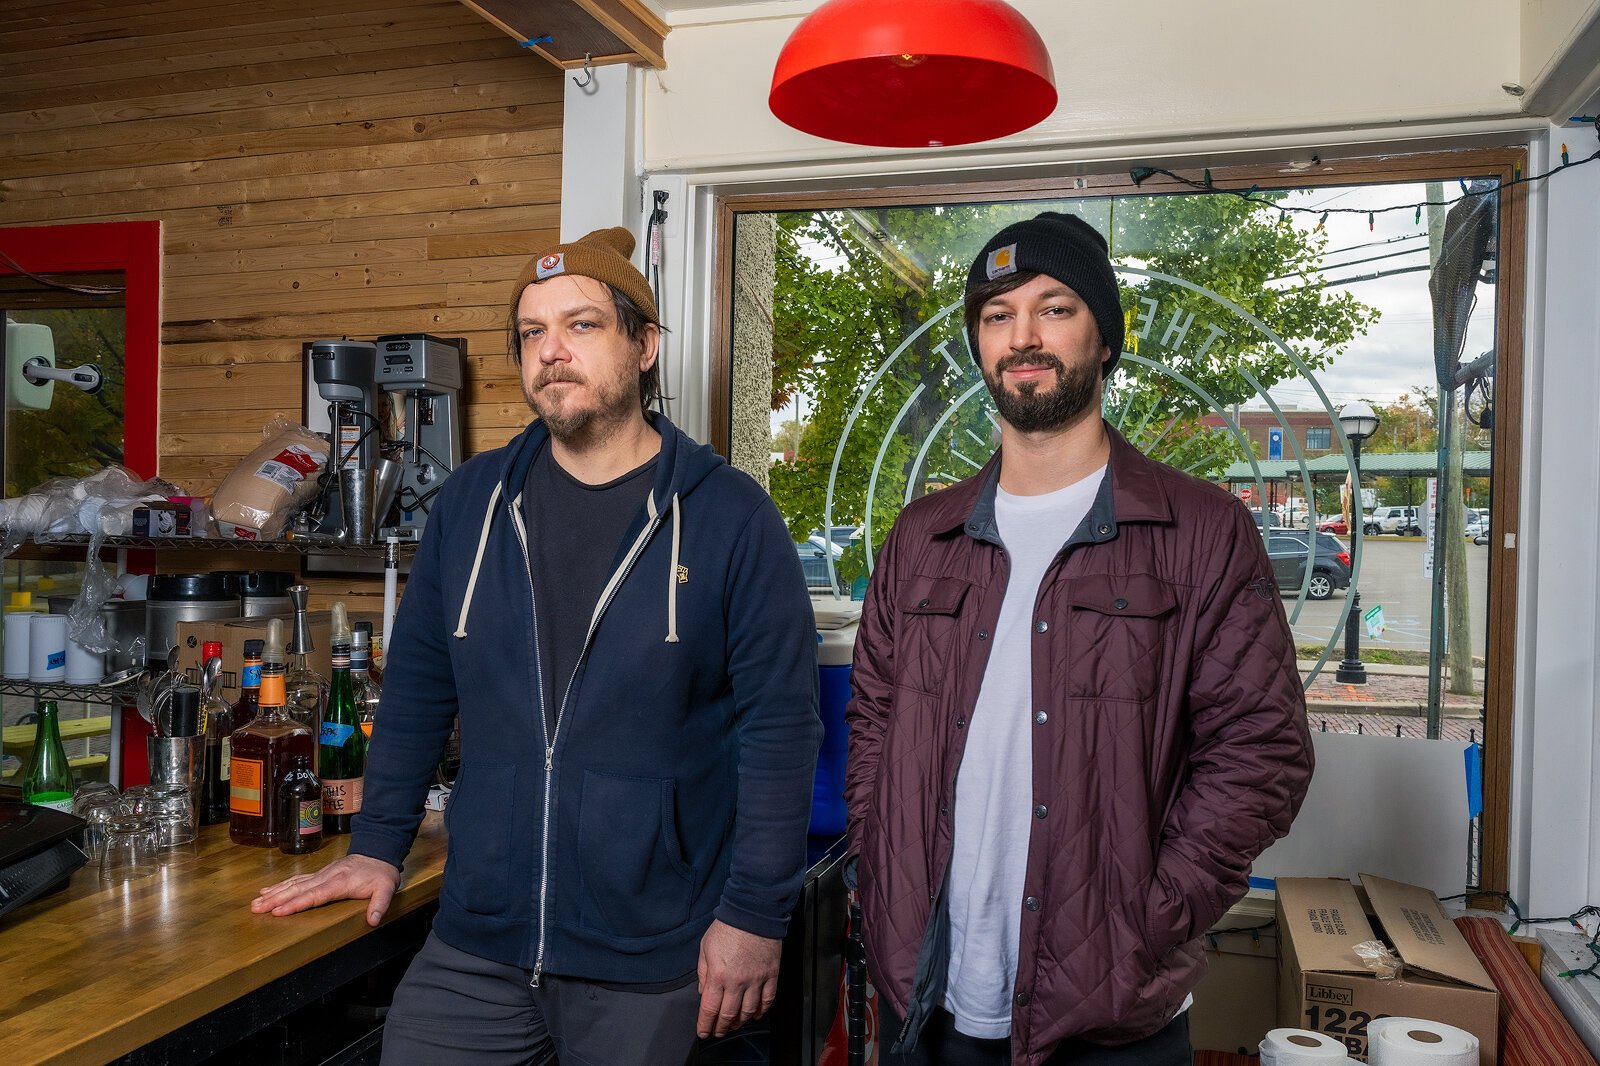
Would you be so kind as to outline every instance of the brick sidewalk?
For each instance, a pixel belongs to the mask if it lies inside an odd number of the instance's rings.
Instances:
[[[1309,723],[1314,731],[1426,738],[1427,677],[1379,673],[1369,669],[1367,685],[1342,684],[1335,680],[1335,664],[1330,662],[1306,690]],[[1441,700],[1445,716],[1441,724],[1441,738],[1463,742],[1482,738],[1482,696],[1442,693]]]

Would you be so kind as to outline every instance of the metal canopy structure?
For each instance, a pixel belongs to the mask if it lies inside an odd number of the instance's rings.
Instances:
[[[1363,453],[1360,464],[1363,479],[1375,477],[1437,477],[1439,459],[1437,451],[1399,453]],[[1254,464],[1241,462],[1229,466],[1219,480],[1228,484],[1253,484],[1257,482],[1300,482],[1302,475],[1300,464],[1286,460],[1256,460]],[[1315,482],[1343,482],[1348,475],[1348,464],[1343,453],[1330,453],[1305,462],[1304,471]],[[1491,468],[1491,452],[1484,450],[1463,452],[1463,476],[1468,477],[1489,477]]]

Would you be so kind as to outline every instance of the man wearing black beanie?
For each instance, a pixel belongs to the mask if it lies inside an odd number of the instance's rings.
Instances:
[[[1105,238],[1078,217],[1048,212],[1004,228],[986,243],[970,268],[963,310],[971,349],[999,413],[1001,448],[976,477],[908,504],[882,548],[867,591],[855,651],[846,793],[871,981],[878,990],[887,1066],[1122,1064],[1176,1066],[1190,1062],[1186,1007],[1204,968],[1203,934],[1245,892],[1251,860],[1288,829],[1308,786],[1313,761],[1293,643],[1254,518],[1231,494],[1144,457],[1100,417],[1100,395],[1123,347],[1124,320]]]

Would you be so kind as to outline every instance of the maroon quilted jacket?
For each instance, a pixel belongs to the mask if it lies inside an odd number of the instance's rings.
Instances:
[[[1115,1045],[1148,1036],[1170,1021],[1205,970],[1200,936],[1245,892],[1251,860],[1288,829],[1309,784],[1313,760],[1294,648],[1263,544],[1250,513],[1226,492],[1147,459],[1111,429],[1110,466],[1095,504],[1046,573],[1033,634],[1034,803],[1012,1022],[1013,1062],[1036,1066],[1067,1036]],[[954,786],[1009,572],[993,519],[998,456],[976,477],[907,506],[884,545],[868,590],[855,651],[846,791],[851,851],[856,855],[870,977],[907,1024],[884,1041],[909,1048],[932,1007],[941,1006],[949,954],[946,882],[952,839]]]

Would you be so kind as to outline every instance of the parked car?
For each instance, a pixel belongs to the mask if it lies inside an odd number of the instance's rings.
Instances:
[[[835,592],[847,596],[850,588],[839,573],[839,565],[843,550],[839,545],[831,543],[820,535],[811,535],[806,541],[796,542],[796,547],[806,579],[808,591]],[[833,579],[830,583],[827,557],[831,554],[833,562]]]
[[[1476,510],[1468,512],[1465,537],[1476,545],[1484,545],[1488,544],[1490,534],[1489,517],[1486,509],[1480,511]]]
[[[1368,531],[1394,534],[1419,536],[1423,533],[1419,508],[1412,506],[1380,506],[1373,509],[1370,525],[1377,528]]]
[[[1310,599],[1327,600],[1336,590],[1350,587],[1352,572],[1351,556],[1340,541],[1325,533],[1318,532],[1316,559],[1311,560],[1307,534],[1301,530],[1290,533],[1276,533],[1268,537],[1268,554],[1281,595],[1296,596],[1304,582]],[[1309,583],[1304,581],[1309,562],[1311,569]]]
[[[1322,519],[1317,524],[1316,530],[1320,533],[1343,535],[1349,535],[1349,527],[1343,515],[1339,515]]]

